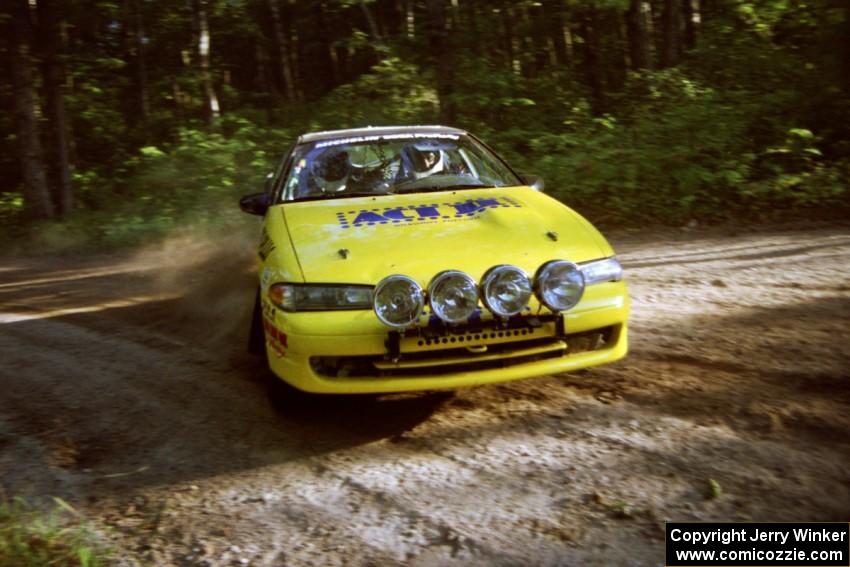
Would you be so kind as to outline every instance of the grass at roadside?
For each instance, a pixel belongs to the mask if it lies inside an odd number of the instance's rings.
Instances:
[[[45,508],[36,506],[21,498],[0,499],[0,567],[60,566],[89,567],[106,564],[109,552],[94,530],[88,526],[75,509],[59,498],[54,498],[51,505]]]

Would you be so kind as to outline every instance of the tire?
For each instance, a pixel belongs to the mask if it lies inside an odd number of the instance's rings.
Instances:
[[[315,405],[317,400],[323,396],[308,393],[291,386],[272,372],[268,365],[265,332],[263,325],[260,292],[258,287],[252,314],[248,340],[248,352],[262,358],[262,373],[270,403],[276,410],[291,413],[296,409],[305,409],[310,406]]]
[[[265,355],[265,335],[262,322],[262,316],[260,300],[260,292],[258,288],[256,295],[249,332],[248,345],[248,352],[254,355]]]
[[[299,413],[309,411],[330,400],[331,396],[306,392],[292,386],[276,375],[266,366],[265,375],[267,394],[270,404],[276,411],[287,414]]]

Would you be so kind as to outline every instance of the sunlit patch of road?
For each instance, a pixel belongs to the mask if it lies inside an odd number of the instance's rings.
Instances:
[[[70,307],[45,311],[41,310],[27,313],[21,312],[0,312],[0,324],[7,324],[86,313],[94,313],[110,309],[123,308],[142,305],[146,303],[175,299],[181,296],[175,294],[171,295],[160,295],[151,296],[138,296],[126,299],[111,300],[96,304],[77,307]],[[30,309],[38,307],[34,304],[26,305],[13,304],[5,307]]]
[[[679,234],[669,242],[647,239],[619,247],[633,297],[630,356],[618,364],[580,372],[442,394],[354,399],[292,413],[272,410],[261,384],[261,366],[244,354],[244,329],[253,296],[254,277],[239,279],[244,259],[202,255],[218,272],[178,266],[169,249],[144,259],[145,272],[108,272],[122,262],[83,266],[97,277],[62,280],[51,273],[74,274],[73,262],[46,261],[40,277],[37,262],[16,275],[23,281],[52,280],[1,295],[0,380],[8,404],[0,418],[0,481],[7,491],[62,495],[106,527],[128,560],[158,564],[488,565],[655,565],[660,560],[664,520],[831,520],[850,511],[850,436],[849,355],[838,340],[850,319],[850,240],[841,229],[749,234],[733,238],[715,234]],[[214,249],[196,241],[196,250]]]

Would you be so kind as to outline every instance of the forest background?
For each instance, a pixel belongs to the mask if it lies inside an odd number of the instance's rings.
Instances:
[[[483,138],[520,171],[542,175],[550,193],[602,225],[755,220],[845,213],[850,179],[850,2],[839,0],[187,0],[3,0],[0,22],[6,40],[0,43],[0,233],[8,249],[110,248],[136,244],[187,226],[219,229],[239,222],[238,196],[261,190],[264,176],[300,132],[369,125],[442,123],[468,129]]]

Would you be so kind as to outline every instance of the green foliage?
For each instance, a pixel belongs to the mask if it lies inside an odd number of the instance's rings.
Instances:
[[[806,119],[795,111],[799,94],[791,90],[766,92],[759,78],[745,83],[739,80],[736,89],[713,89],[690,68],[701,66],[696,58],[689,66],[630,75],[619,97],[616,114],[594,116],[581,92],[563,92],[561,105],[538,94],[536,107],[545,109],[545,126],[523,109],[515,111],[517,116],[505,130],[489,132],[489,141],[520,169],[541,174],[547,181],[547,191],[569,204],[593,213],[594,218],[639,221],[652,220],[679,223],[691,218],[724,218],[779,209],[790,211],[800,207],[841,203],[846,200],[849,178],[846,161],[828,162],[819,148],[820,140],[811,130],[794,126]],[[525,120],[530,128],[517,125]]]
[[[91,529],[81,522],[78,513],[69,504],[58,498],[54,498],[54,505],[46,512],[37,509],[21,498],[0,501],[0,567],[41,567],[47,565],[54,565],[58,567],[94,567],[105,564],[108,554],[103,544]]]
[[[108,241],[125,242],[140,234],[150,237],[176,227],[190,226],[215,228],[243,221],[243,216],[237,206],[239,196],[263,190],[262,180],[282,151],[291,141],[291,133],[285,130],[260,128],[249,121],[235,116],[224,117],[215,131],[186,128],[179,129],[176,142],[162,147],[144,146],[129,163],[131,176],[123,192],[113,195],[109,207],[111,218],[102,228],[102,237]]]
[[[504,69],[491,62],[477,60],[472,53],[457,59],[456,86],[451,98],[460,115],[460,120],[465,127],[481,135],[486,135],[513,126],[521,126],[528,115],[540,111],[536,108],[539,95],[526,88],[510,70]]]
[[[13,90],[0,80],[0,130],[0,165],[10,172],[0,190],[0,237],[33,238],[49,249],[74,245],[118,246],[140,242],[186,226],[215,229],[253,220],[238,213],[238,196],[261,190],[264,177],[299,132],[369,125],[435,123],[452,108],[455,124],[478,134],[520,171],[543,175],[549,193],[600,221],[681,223],[693,218],[724,219],[847,205],[850,180],[850,10],[834,0],[719,0],[703,6],[696,41],[675,67],[656,69],[663,29],[652,28],[656,70],[629,71],[628,40],[624,37],[626,0],[525,1],[512,3],[444,2],[446,31],[443,50],[424,4],[409,14],[390,1],[279,2],[282,28],[292,43],[279,46],[267,2],[208,1],[212,42],[210,71],[222,108],[222,119],[208,125],[191,2],[142,1],[150,110],[146,122],[140,119],[138,62],[129,3],[71,1],[64,14],[69,36],[67,109],[72,123],[76,211],[61,223],[32,225],[22,217],[21,175],[14,160]],[[294,101],[284,93],[281,52],[288,50],[296,85]],[[566,28],[571,39],[569,53],[557,54],[556,40]],[[595,15],[596,41],[586,42],[586,25]],[[449,76],[450,84],[437,87],[437,78]],[[558,10],[560,24],[548,25]],[[368,26],[367,11],[378,28]]]
[[[706,484],[704,492],[706,499],[716,499],[723,495],[723,491],[719,483],[713,478],[708,478]]]
[[[634,84],[626,87],[636,93],[621,117],[611,115],[592,117],[586,105],[573,106],[562,120],[563,132],[535,137],[531,146],[534,153],[541,156],[532,166],[548,178],[555,194],[568,202],[593,206],[595,201],[612,216],[636,218],[666,218],[676,223],[692,215],[721,213],[728,204],[721,197],[747,176],[746,153],[740,142],[746,129],[746,105],[730,105],[714,91],[695,82],[675,69],[631,77]]]
[[[823,154],[816,146],[816,139],[810,130],[799,128],[788,129],[786,139],[779,145],[765,149],[757,158],[757,168],[759,175],[752,181],[741,188],[740,194],[749,201],[757,203],[767,201],[783,202],[788,206],[813,205],[839,201],[846,193],[850,170],[850,161],[846,160],[836,163],[824,163]]]
[[[21,194],[13,192],[7,193],[0,193],[0,225],[8,224],[14,221],[23,214],[24,208],[24,201]]]
[[[76,178],[89,206],[77,210],[63,223],[48,223],[32,226],[29,234],[44,250],[86,248],[96,245],[99,249],[138,244],[177,230],[185,229],[214,231],[249,221],[237,206],[239,196],[263,190],[263,178],[279,155],[291,142],[292,134],[286,130],[260,128],[242,117],[224,117],[215,131],[189,128],[179,129],[175,143],[159,146],[144,146],[124,164],[126,178],[113,185],[93,171],[77,173]],[[0,203],[0,214],[5,210]]]
[[[309,129],[331,129],[370,125],[430,123],[437,119],[438,101],[436,91],[428,85],[434,82],[428,74],[423,77],[423,71],[415,65],[393,56],[384,59],[375,65],[370,72],[363,75],[353,82],[339,87],[329,94],[317,107],[309,121]]]

